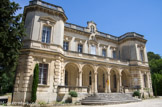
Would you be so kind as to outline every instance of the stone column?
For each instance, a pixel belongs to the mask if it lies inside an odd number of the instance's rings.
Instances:
[[[138,78],[139,77],[138,85],[142,86],[141,87],[141,90],[143,90],[143,81],[142,72],[140,70],[138,76],[139,74]]]
[[[110,79],[110,73],[108,73],[108,81],[107,85],[108,87],[108,91],[106,92],[111,93],[111,91],[110,84],[111,86],[110,82],[111,84]]]
[[[95,78],[95,86],[94,84],[95,87],[94,92],[97,93],[98,92],[97,87],[97,70],[94,74]]]
[[[79,85],[81,88],[82,84],[82,73],[83,72],[79,71]]]
[[[119,92],[122,92],[122,81],[121,76],[122,78],[121,72],[119,75]]]

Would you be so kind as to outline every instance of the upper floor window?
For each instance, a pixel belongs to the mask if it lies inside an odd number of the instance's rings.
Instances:
[[[91,54],[97,55],[96,54],[96,47],[93,45],[91,45]]]
[[[90,32],[94,33],[95,31],[95,29],[93,25],[91,25],[90,29],[91,31]]]
[[[42,42],[46,43],[50,43],[51,29],[51,27],[47,26],[43,26],[42,35]]]
[[[141,61],[144,61],[144,54],[143,50],[140,50],[140,53]]]
[[[82,53],[83,49],[83,45],[82,44],[78,44],[78,52],[81,53]]]
[[[106,49],[102,49],[102,56],[106,57]]]
[[[47,80],[48,72],[48,64],[44,64],[40,63],[39,66],[39,84],[47,84]]]
[[[113,53],[113,59],[116,59],[116,51],[111,52]]]
[[[69,46],[69,42],[65,41],[63,43],[63,48],[64,50],[68,50]]]

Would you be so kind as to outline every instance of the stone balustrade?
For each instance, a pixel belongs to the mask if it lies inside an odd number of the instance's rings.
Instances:
[[[88,87],[84,86],[80,87],[81,86],[58,86],[58,93],[61,94],[69,93],[70,91],[74,91],[82,93],[88,93]]]

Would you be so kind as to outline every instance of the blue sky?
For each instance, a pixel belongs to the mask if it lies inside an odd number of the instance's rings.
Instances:
[[[87,26],[87,21],[94,21],[97,25],[97,27],[99,31],[114,35],[115,36],[119,36],[127,32],[136,32],[141,34],[145,36],[145,37],[148,41],[146,45],[147,49],[147,51],[152,51],[157,54],[160,54],[162,57],[162,47],[161,49],[162,43],[162,0],[44,0],[44,1],[57,5],[61,6],[65,11],[65,15],[66,14],[68,18],[67,22],[68,22],[82,26]],[[20,6],[23,7],[29,4],[29,0],[10,0],[16,2],[20,4]],[[23,9],[19,10],[18,13],[23,13]]]

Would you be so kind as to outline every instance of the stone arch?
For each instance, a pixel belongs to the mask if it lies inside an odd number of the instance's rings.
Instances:
[[[86,86],[89,87],[90,94],[92,92],[94,92],[94,83],[95,85],[94,81],[95,83],[94,78],[94,73],[95,69],[93,65],[89,64],[85,64],[84,66],[83,64],[82,71],[82,86]]]
[[[111,92],[118,92],[119,90],[119,70],[118,70],[115,68],[111,68],[110,73],[110,84]]]
[[[65,76],[65,85],[70,86],[78,86],[79,84],[79,68],[77,64],[72,62],[68,62],[70,63],[66,63],[65,66],[65,71],[64,76],[65,74],[64,78]]]
[[[126,88],[128,88],[130,85],[130,76],[131,78],[130,73],[128,70],[129,69],[125,69],[121,71],[121,79],[122,83],[121,81],[123,87]]]
[[[97,69],[97,88],[99,93],[106,92],[106,87],[107,75],[107,71],[106,67],[102,66],[99,66]]]

